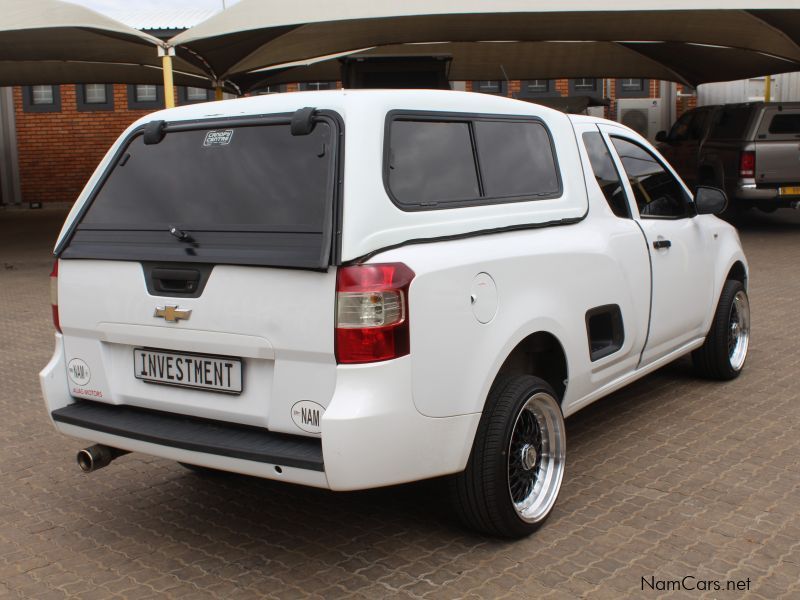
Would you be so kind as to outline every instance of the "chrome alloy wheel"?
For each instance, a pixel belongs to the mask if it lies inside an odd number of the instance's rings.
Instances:
[[[547,516],[556,500],[564,473],[566,444],[563,418],[557,401],[547,393],[539,392],[530,397],[525,403],[517,416],[511,435],[508,452],[508,488],[516,513],[525,522],[536,523]]]
[[[731,307],[729,319],[728,340],[728,354],[731,368],[737,372],[743,367],[747,354],[749,344],[750,332],[750,312],[749,301],[744,291],[739,291],[734,297]]]

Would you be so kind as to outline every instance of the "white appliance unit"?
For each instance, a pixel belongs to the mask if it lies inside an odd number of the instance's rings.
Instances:
[[[622,98],[617,101],[617,121],[631,128],[652,142],[659,131],[666,129],[662,107],[662,100],[658,98]]]

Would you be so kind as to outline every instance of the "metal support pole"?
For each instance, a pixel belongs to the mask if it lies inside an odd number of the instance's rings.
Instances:
[[[166,108],[172,108],[175,106],[172,62],[172,58],[175,54],[174,48],[167,48],[159,47],[158,51],[159,55],[162,59],[162,67],[164,86],[164,96]]]
[[[771,102],[771,80],[772,78],[770,74],[765,77],[764,92],[764,102]]]
[[[13,92],[11,87],[0,87],[0,205],[18,205],[22,202],[19,164]]]
[[[222,86],[218,85],[215,88],[215,100],[220,101],[218,100],[223,100],[223,90]]]

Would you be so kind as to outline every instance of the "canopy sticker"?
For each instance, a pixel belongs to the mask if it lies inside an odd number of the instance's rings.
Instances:
[[[208,131],[205,136],[203,147],[221,146],[230,145],[234,131],[231,128],[226,130],[216,130]]]

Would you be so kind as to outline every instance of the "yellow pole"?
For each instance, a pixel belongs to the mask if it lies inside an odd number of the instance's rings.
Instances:
[[[219,101],[223,99],[223,90],[222,86],[216,86],[215,89],[215,100]]]
[[[771,75],[767,75],[765,79],[764,92],[764,96],[765,102],[771,102]]]
[[[175,106],[174,93],[172,63],[172,57],[166,52],[162,57],[163,78],[164,84],[164,96],[166,108],[172,108]]]

